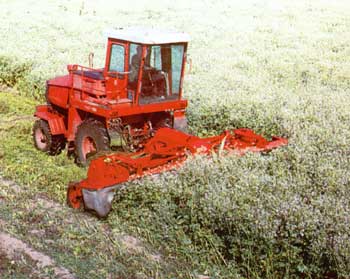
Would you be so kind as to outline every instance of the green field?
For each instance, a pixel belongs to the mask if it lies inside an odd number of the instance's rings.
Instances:
[[[122,4],[112,1],[0,1],[0,175],[24,185],[20,195],[0,182],[0,216],[8,225],[0,230],[10,233],[49,255],[80,278],[198,278],[199,274],[215,278],[350,278],[350,3],[344,0],[330,1],[317,0],[303,1],[254,0],[242,1],[140,1]],[[266,136],[276,135],[288,137],[289,145],[265,155],[249,154],[244,157],[194,158],[178,171],[127,184],[116,196],[109,219],[100,221],[83,212],[77,212],[65,206],[65,193],[68,182],[84,177],[86,170],[78,168],[64,153],[54,158],[34,150],[31,137],[34,107],[43,102],[45,79],[66,73],[66,64],[88,64],[88,53],[95,52],[95,67],[103,66],[106,40],[103,30],[129,26],[150,26],[184,31],[192,35],[189,50],[193,70],[186,75],[184,93],[189,102],[187,115],[192,133],[201,136],[219,134],[223,129],[246,127]],[[131,251],[122,246],[121,235],[132,235],[142,243],[142,248]],[[60,204],[64,209],[52,212],[39,203],[43,199]],[[0,270],[9,278],[15,274],[0,262]],[[26,272],[28,263],[22,261],[13,272]],[[26,233],[33,227],[43,232],[43,237]],[[39,201],[34,211],[31,206]],[[50,270],[41,273],[50,276]]]

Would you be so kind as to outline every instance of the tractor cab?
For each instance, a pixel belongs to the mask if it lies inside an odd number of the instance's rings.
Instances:
[[[126,29],[114,30],[107,33],[108,38],[106,59],[104,71],[103,75],[105,76],[107,97],[117,100],[122,100],[140,105],[173,101],[179,100],[181,96],[187,45],[189,38],[188,34],[174,32],[162,31],[151,29],[130,28]]]
[[[59,153],[67,143],[69,154],[75,153],[77,160],[80,164],[86,164],[88,154],[110,149],[115,146],[131,151],[138,150],[142,144],[147,139],[158,129],[162,127],[168,127],[186,131],[187,124],[185,113],[187,101],[182,98],[182,85],[183,81],[187,46],[190,37],[185,33],[161,31],[153,29],[129,28],[111,31],[107,33],[107,46],[105,66],[99,69],[93,69],[91,60],[88,67],[74,64],[67,67],[69,74],[48,80],[46,93],[47,105],[38,106],[34,116],[40,118],[33,129],[35,146],[40,150],[55,154]]]

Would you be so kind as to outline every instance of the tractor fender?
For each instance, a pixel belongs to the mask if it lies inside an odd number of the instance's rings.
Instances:
[[[66,129],[63,116],[57,114],[50,111],[48,106],[46,105],[42,105],[44,106],[38,106],[36,107],[36,111],[34,114],[34,116],[47,121],[52,135],[58,135],[65,134],[66,130]]]

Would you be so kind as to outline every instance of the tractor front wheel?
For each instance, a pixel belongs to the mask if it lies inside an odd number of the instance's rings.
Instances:
[[[61,153],[62,149],[64,149],[66,143],[64,138],[63,135],[52,135],[51,132],[50,128],[47,121],[40,119],[35,122],[33,128],[33,138],[34,144],[36,148],[37,149],[43,152],[46,152],[51,155],[57,155]]]
[[[172,116],[168,113],[158,113],[153,115],[151,121],[152,121],[153,129],[156,130],[160,129],[161,128],[172,128],[173,126]]]
[[[110,149],[110,140],[107,131],[105,127],[101,122],[97,120],[93,120],[89,119],[90,120],[86,120],[79,125],[76,136],[75,143],[76,162],[82,166],[88,166],[88,157],[89,157],[101,151],[106,151]]]

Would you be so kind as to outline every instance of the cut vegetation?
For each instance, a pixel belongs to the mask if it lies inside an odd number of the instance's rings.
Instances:
[[[206,1],[169,3],[155,0],[150,3],[142,2],[135,6],[121,6],[112,1],[103,5],[90,1],[53,1],[44,3],[16,1],[0,3],[1,18],[0,23],[0,80],[3,88],[0,94],[0,174],[17,183],[17,188],[0,181],[0,232],[15,238],[52,259],[56,266],[64,268],[78,278],[199,278],[203,276],[218,278],[350,278],[350,71],[350,4],[346,1],[230,1],[222,2]],[[67,63],[86,64],[88,53],[93,50],[96,58],[104,58],[103,29],[134,25],[157,26],[185,31],[191,34],[190,52],[193,63],[192,71],[185,80],[185,93],[190,102],[188,113],[191,131],[200,136],[215,134],[225,129],[247,127],[265,135],[275,134],[288,137],[290,144],[265,156],[250,153],[242,158],[232,156],[225,158],[195,158],[175,173],[168,173],[127,184],[118,192],[108,219],[100,221],[85,213],[69,209],[65,204],[67,182],[81,179],[86,173],[63,153],[54,158],[34,150],[31,135],[34,107],[43,101],[45,79],[65,73]],[[0,272],[9,278],[32,273],[37,263],[25,256],[12,260],[0,251]],[[37,270],[37,276],[55,276],[51,267]]]

